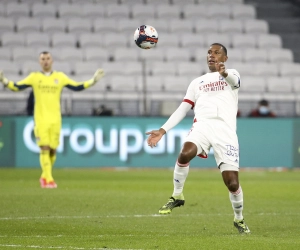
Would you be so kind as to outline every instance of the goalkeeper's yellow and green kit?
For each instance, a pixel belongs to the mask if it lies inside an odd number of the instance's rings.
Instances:
[[[54,71],[48,75],[41,72],[33,72],[24,79],[16,83],[10,80],[6,87],[14,91],[19,91],[29,87],[33,87],[34,97],[34,111],[35,133],[37,140],[38,146],[48,145],[52,148],[56,148],[59,143],[59,139],[61,124],[61,109],[60,102],[62,89],[66,87],[72,90],[79,91],[89,87],[94,84],[93,80],[82,82],[76,82],[61,72]]]

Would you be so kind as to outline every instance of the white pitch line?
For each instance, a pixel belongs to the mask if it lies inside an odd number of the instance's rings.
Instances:
[[[28,248],[45,249],[66,249],[83,250],[144,250],[142,249],[122,249],[102,248],[91,248],[75,247],[67,246],[69,247],[63,246],[55,246],[57,247],[51,246],[42,246],[30,245],[26,245],[8,244],[0,244],[0,247],[6,247],[19,248],[17,247]]]

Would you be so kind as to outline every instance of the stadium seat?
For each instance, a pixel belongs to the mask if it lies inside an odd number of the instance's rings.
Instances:
[[[70,18],[79,17],[81,17],[82,13],[82,6],[78,4],[69,4],[64,2],[60,4],[58,10],[58,14],[60,18],[66,20]]]
[[[210,4],[207,9],[207,18],[211,19],[212,20],[217,20],[230,19],[231,7],[230,5],[226,4]]]
[[[254,35],[250,34],[234,34],[232,38],[232,44],[233,48],[245,48],[243,49],[250,48],[255,48],[256,46],[256,37]]]
[[[125,75],[139,77],[137,76],[141,76],[143,73],[143,66],[140,62],[134,61],[128,61],[125,65],[125,67],[124,66],[124,62],[123,65],[124,69],[125,68]]]
[[[261,49],[279,48],[283,47],[282,46],[282,40],[280,36],[276,34],[261,34],[256,37],[257,43],[257,47]]]
[[[112,49],[113,48],[123,47],[127,47],[128,43],[128,38],[127,40],[125,35],[125,37],[120,34],[116,34],[112,33],[110,34],[106,34],[103,38],[103,43],[104,47]]]
[[[273,63],[266,63],[260,62],[262,63],[256,63],[253,65],[252,63],[252,73],[253,73],[258,76],[266,77],[271,76],[278,76],[279,72],[278,65]]]
[[[67,21],[67,28],[68,32],[76,35],[84,33],[91,32],[92,30],[92,24],[90,20],[86,18],[76,17],[72,17],[74,18],[69,18]]]
[[[69,62],[74,64],[74,62],[79,61],[83,61],[83,50],[72,47],[66,47],[61,50],[60,57],[61,61],[69,61]]]
[[[207,59],[208,51],[208,47],[202,47],[197,48],[194,52],[194,56],[196,61],[200,63],[206,63]]]
[[[74,74],[77,75],[90,75],[90,79],[92,77],[96,70],[102,66],[102,63],[96,62],[88,62],[76,61],[74,65]]]
[[[15,30],[15,22],[13,18],[9,18],[3,17],[0,16],[0,34],[4,33],[5,32],[14,32]]]
[[[230,48],[232,49],[229,49],[227,56],[228,56],[228,60],[227,61],[231,63],[232,62],[243,62],[244,60],[243,52],[241,52],[245,50],[240,49],[236,49]]]
[[[59,71],[63,72],[68,75],[71,75],[73,73],[72,70],[70,63],[66,62],[64,62],[54,61],[53,64],[53,68],[55,71]]]
[[[186,3],[182,8],[182,12],[185,19],[190,20],[195,20],[199,19],[204,20],[207,18],[207,14],[208,10],[207,9],[208,5],[198,5]]]
[[[16,75],[20,73],[20,67],[18,63],[5,60],[2,60],[1,58],[0,62],[0,66],[1,72],[2,70],[5,75],[11,74],[15,74]]]
[[[235,69],[238,71],[241,77],[241,78],[247,76],[253,76],[253,64],[251,63],[232,62],[230,64],[230,68]]]
[[[132,76],[113,76],[109,79],[108,84],[109,88],[110,86],[110,91],[119,92],[134,92],[139,90],[139,89],[136,82],[136,78]]]
[[[55,18],[57,15],[57,9],[55,5],[50,3],[45,4],[40,2],[38,2],[33,4],[31,8],[33,18],[43,18],[50,17]]]
[[[124,48],[116,48],[113,53],[113,57],[115,61],[119,62],[123,62],[126,63],[126,61],[138,61],[139,57],[139,50],[136,48],[132,49]]]
[[[190,83],[189,78],[185,76],[166,76],[164,79],[164,87],[165,91],[170,92],[181,92],[183,97],[184,97],[185,94]]]
[[[184,0],[186,1],[178,0],[171,0],[173,5],[177,5],[181,6],[192,5],[196,6],[195,3],[196,5],[196,0]]]
[[[280,63],[287,62],[292,63],[293,61],[293,54],[291,50],[290,49],[276,48],[272,48],[274,49],[269,49],[267,53],[268,53],[268,60],[272,63]]]
[[[21,33],[18,33],[6,32],[1,34],[1,41],[2,47],[9,47],[24,46],[25,42],[25,35]]]
[[[219,28],[220,32],[225,33],[233,34],[238,33],[243,33],[243,26],[241,21],[239,20],[225,19],[220,21],[219,22]]]
[[[160,35],[166,33],[170,32],[169,31],[169,29],[168,20],[164,20],[153,18],[151,19],[147,19],[145,22],[145,23],[150,25],[156,28],[157,27],[159,27],[158,36],[159,34],[159,38],[160,40]]]
[[[254,34],[256,35],[261,34],[265,34],[269,32],[269,26],[267,21],[263,20],[260,20],[255,19],[251,20],[245,20],[244,23],[244,30],[246,34]]]
[[[42,29],[44,33],[52,34],[58,32],[65,32],[66,30],[66,21],[63,19],[50,18],[46,18],[42,20]]]
[[[27,17],[21,17],[17,20],[16,25],[16,29],[18,33],[22,32],[26,33],[31,32],[39,32],[41,28],[40,23],[40,22],[35,19]]]
[[[298,93],[300,93],[300,84],[299,77],[291,77],[291,81],[293,86],[294,91]],[[298,94],[299,99],[300,98],[300,94]]]
[[[240,4],[236,4],[238,5],[232,5],[231,10],[231,15],[233,19],[245,20],[250,19],[255,19],[256,17],[256,10],[254,6],[250,5]]]
[[[185,61],[191,61],[191,57],[190,50],[185,48],[171,47],[165,49],[165,60],[168,62]]]
[[[73,4],[82,4],[84,6],[83,4],[88,4],[89,5],[94,4],[94,0],[68,0]]]
[[[231,39],[232,36],[230,34],[224,33],[207,33],[205,36],[205,46],[207,47],[209,46],[213,43],[217,42],[222,44],[226,47],[228,48],[231,47],[232,42]]]
[[[180,42],[181,47],[185,48],[194,49],[201,47],[203,47],[205,43],[204,36],[200,34],[187,33],[179,34]]]
[[[21,17],[29,17],[30,11],[30,7],[29,5],[25,3],[21,3],[9,2],[6,7],[6,16],[15,19],[17,19]]]
[[[105,35],[108,33],[117,33],[118,31],[118,24],[117,20],[108,18],[96,18],[93,23],[93,28],[95,33],[104,33]],[[135,31],[132,31],[132,35],[133,33]]]
[[[137,28],[141,25],[140,21],[137,19],[122,19],[120,20],[119,20],[117,25],[118,31],[118,33],[120,33],[124,35],[124,36],[128,36],[130,34],[133,38],[133,34],[136,29]]]
[[[262,93],[266,91],[266,81],[263,77],[253,76],[242,76],[241,74],[241,82],[240,89],[238,89],[242,92],[258,93]]]
[[[165,76],[170,75],[175,76],[177,72],[177,66],[175,62],[151,62],[151,64],[147,67],[146,71],[147,69],[148,74],[155,76]]]
[[[111,5],[107,5],[105,9],[105,16],[108,18],[114,18],[119,19],[124,18],[122,19],[129,18],[130,16],[130,7],[127,5],[121,5],[109,4]]]
[[[147,92],[162,92],[160,91],[164,90],[163,78],[160,76],[147,76],[146,79],[146,88]]]
[[[190,78],[188,79],[195,78],[201,76],[205,71],[206,73],[206,68],[204,67],[204,63],[186,62],[179,62],[177,65],[177,74],[180,76],[185,76]]]
[[[130,6],[145,4],[145,1],[143,0],[120,0],[120,4],[122,4]]]
[[[21,66],[22,75],[25,77],[31,73],[31,72],[40,71],[41,69],[41,67],[37,59],[34,60],[24,61]]]
[[[214,19],[208,20],[210,19],[197,19],[195,22],[195,32],[200,34],[204,35],[208,33],[218,33],[219,31],[219,21]]]
[[[103,6],[109,5],[111,4],[115,5],[119,3],[119,0],[94,0],[95,4],[98,5],[99,3]]]
[[[160,19],[166,20],[171,19],[179,19],[181,16],[181,11],[180,6],[176,5],[171,5],[160,4],[156,5],[156,17]]]
[[[272,76],[266,78],[267,88],[268,92],[287,93],[292,93],[293,91],[293,87],[292,82],[290,77],[276,77]]]
[[[0,47],[0,50],[1,60],[5,60],[10,61],[12,58],[12,53],[10,48],[8,48]]]
[[[288,77],[300,76],[300,63],[281,63],[279,67],[279,73],[281,77],[290,76]]]
[[[37,60],[38,57],[36,53],[35,54],[35,49],[30,47],[25,47],[21,46],[23,47],[14,47],[12,50],[12,59],[18,63],[21,63],[28,60]]]
[[[50,36],[46,33],[36,32],[32,32],[34,33],[27,33],[25,37],[25,42],[28,47],[40,47],[44,46],[45,47],[49,47],[50,45]]]
[[[82,5],[82,16],[83,18],[87,18],[91,20],[93,20],[97,18],[103,18],[104,16],[104,10],[103,5],[97,4],[86,3]]]
[[[84,34],[80,34],[78,39],[80,40],[78,41],[81,48],[88,48],[92,47],[93,48],[97,48],[102,47],[103,43],[102,39],[103,37],[103,35],[98,33],[82,33]]]
[[[147,5],[152,5],[157,6],[162,5],[166,5],[170,4],[170,0],[145,0]]]
[[[175,33],[181,34],[185,33],[189,34],[194,32],[193,22],[190,20],[175,19],[171,19],[169,22],[169,32],[174,34]]]
[[[155,9],[154,5],[150,5],[140,4],[135,4],[137,5],[133,5],[132,8],[131,13],[132,11],[132,18],[137,19],[143,19],[143,20],[151,18],[154,19],[155,15]],[[147,23],[146,23],[144,24],[149,24]],[[149,25],[151,25],[150,22]]]
[[[141,50],[140,53],[140,58],[141,58],[147,62],[145,63],[152,61],[163,61],[164,59],[164,51],[163,49],[155,48],[154,49],[148,50]]]
[[[77,42],[74,34],[66,33],[54,33],[52,36],[51,43],[53,47],[76,47],[76,42]]]
[[[268,58],[267,51],[264,49],[249,48],[247,49],[243,49],[244,62],[245,61],[247,63],[267,62]]]
[[[88,62],[102,62],[109,61],[110,57],[111,57],[108,51],[104,48],[99,48],[101,47],[95,48],[97,47],[92,47],[88,46],[83,50],[84,52],[84,60]]]
[[[179,35],[177,34],[159,33],[158,41],[157,46],[159,48],[178,47],[179,45]]]
[[[101,65],[105,72],[105,77],[111,78],[112,76],[119,75],[123,76],[127,74],[124,63],[122,62],[103,62]]]

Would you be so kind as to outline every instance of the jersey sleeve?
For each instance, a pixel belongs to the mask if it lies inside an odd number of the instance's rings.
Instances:
[[[23,90],[27,88],[32,86],[34,82],[34,78],[35,74],[33,73],[32,73],[25,78],[24,79],[17,82],[14,82],[10,80],[9,81],[7,85],[7,89],[8,88],[13,91],[18,91]]]
[[[92,80],[88,80],[83,82],[77,82],[73,80],[63,73],[61,73],[61,76],[63,79],[64,86],[71,90],[76,91],[80,91],[87,88],[91,87],[93,85],[93,81]]]
[[[234,69],[228,69],[227,72],[228,76],[225,79],[228,84],[232,87],[235,88],[239,88],[240,86],[240,74]]]
[[[194,108],[195,104],[195,86],[196,82],[194,79],[190,84],[188,88],[185,96],[183,100],[183,102],[189,103],[190,104],[192,109]]]

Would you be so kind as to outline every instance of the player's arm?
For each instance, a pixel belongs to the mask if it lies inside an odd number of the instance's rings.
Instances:
[[[6,87],[13,91],[18,91],[23,90],[27,88],[32,86],[33,78],[33,73],[32,73],[24,79],[20,81],[16,82],[16,83],[10,80],[5,77],[2,71],[0,73],[0,83],[1,81],[4,85]]]
[[[157,145],[157,144],[164,134],[174,127],[185,117],[187,113],[190,109],[194,108],[195,98],[194,85],[197,81],[192,81],[188,88],[188,89],[182,103],[180,105],[169,118],[163,126],[158,130],[153,130],[145,133],[149,135],[149,136],[147,140],[149,146],[152,147]]]
[[[89,80],[82,82],[77,82],[71,79],[65,75],[64,76],[65,79],[64,80],[65,86],[70,89],[76,91],[80,91],[84,89],[88,88],[92,86],[96,83],[104,76],[104,72],[103,69],[98,69],[95,73],[93,77]]]

